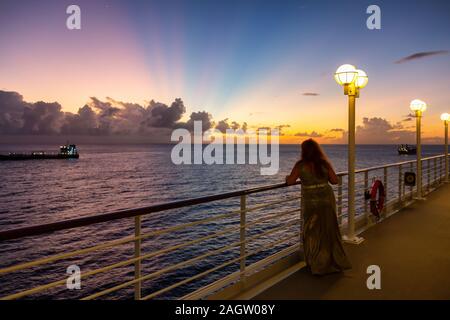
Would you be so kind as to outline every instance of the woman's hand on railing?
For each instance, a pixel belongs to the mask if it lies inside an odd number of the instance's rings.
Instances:
[[[299,179],[300,175],[300,174],[297,163],[296,163],[293,168],[290,174],[291,175],[286,176],[286,183],[287,185],[291,185],[295,184],[298,179]]]
[[[293,185],[301,182],[298,179],[298,178],[293,177],[288,175],[287,177],[286,175],[285,181],[287,186]],[[295,178],[295,180],[293,179]]]

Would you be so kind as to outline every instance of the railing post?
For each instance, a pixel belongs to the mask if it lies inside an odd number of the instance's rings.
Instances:
[[[406,200],[406,187],[404,181],[404,176],[403,176],[404,174],[402,169],[402,176],[401,178],[402,182],[402,186],[403,200]]]
[[[343,204],[342,197],[342,176],[338,176],[338,217],[339,225],[343,224],[342,223],[342,202]]]
[[[303,202],[304,196],[304,190],[301,186],[300,188],[301,192],[300,193],[300,215],[299,220],[300,218],[299,233],[299,244],[302,244],[303,242],[303,231],[304,222],[303,218],[304,208],[304,200]],[[338,176],[338,181],[342,179],[340,178],[342,177]]]
[[[408,187],[410,188],[410,200],[414,199],[413,198],[414,191],[414,187],[412,186]],[[410,162],[410,172],[413,172],[413,164],[414,163]]]
[[[437,158],[435,158],[433,159],[434,165],[434,179],[433,184],[435,185],[437,182]]]
[[[368,171],[365,171],[364,174],[364,192],[369,188],[369,184]],[[368,203],[365,199],[364,201],[364,211],[367,218],[368,216]]]
[[[403,166],[399,165],[398,170],[399,173],[398,178],[398,195],[399,205],[401,208],[402,196],[402,167]]]
[[[416,137],[417,143],[416,141],[417,151],[416,150],[417,157],[416,162],[417,180],[416,178],[417,184],[417,192],[416,199],[419,200],[425,200],[423,196],[423,184],[422,163],[421,138],[421,115],[422,115],[420,111],[416,111]]]
[[[240,200],[240,255],[240,278],[241,284],[245,286],[245,277],[246,261],[245,257],[246,251],[246,225],[246,195],[241,195]]]
[[[446,182],[445,177],[445,157],[441,158],[441,182]]]
[[[444,182],[447,183],[449,182],[449,168],[448,149],[448,121],[445,121],[445,146],[444,165],[445,169]]]
[[[429,194],[430,190],[431,178],[430,161],[431,162],[429,158],[427,161],[427,181],[428,179],[427,191]]]
[[[383,209],[383,212],[385,216],[387,212],[388,198],[388,168],[386,167],[384,167],[384,175],[383,180],[385,192],[385,205]]]
[[[141,256],[141,239],[136,239],[134,242],[134,257],[137,258]],[[139,237],[141,234],[141,216],[136,216],[135,219],[135,237]],[[141,260],[139,260],[135,262],[134,267],[134,278],[138,280],[141,276]],[[134,299],[136,300],[140,300],[141,298],[141,281],[139,281],[135,283],[134,292]]]

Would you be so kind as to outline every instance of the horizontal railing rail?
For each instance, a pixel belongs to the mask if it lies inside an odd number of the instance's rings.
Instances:
[[[2,231],[0,231],[0,241],[16,239],[30,236],[34,236],[57,231],[80,227],[88,226],[94,224],[132,217],[141,216],[153,213],[175,209],[222,200],[228,199],[260,192],[268,191],[286,187],[286,183],[279,183],[277,184],[257,187],[230,192],[201,197],[187,199],[138,208],[119,211],[60,221],[46,224],[42,224]],[[301,184],[299,182],[295,184]]]
[[[416,162],[416,160],[410,160],[408,161],[400,162],[388,164],[377,166],[360,169],[355,170],[355,173],[361,173],[367,171],[372,171],[387,168],[399,166],[401,166],[413,163],[414,165]],[[422,162],[434,159],[442,158],[445,156],[443,155],[438,155],[436,156],[432,156],[424,158],[422,158]],[[345,175],[348,173],[346,172],[342,173]]]
[[[86,279],[129,266],[133,267],[134,278],[89,292],[82,299],[99,298],[134,286],[134,299],[151,299],[223,270],[224,275],[220,280],[202,286],[203,290],[195,289],[203,295],[212,294],[204,288],[216,288],[224,287],[236,281],[244,283],[250,275],[253,266],[262,262],[269,264],[282,257],[281,252],[292,253],[288,248],[299,248],[302,233],[301,194],[294,195],[285,190],[281,195],[275,193],[288,186],[284,183],[257,187],[190,199],[182,200],[133,209],[119,211],[31,226],[0,231],[0,244],[10,240],[22,241],[19,239],[43,235],[49,237],[53,232],[92,226],[102,223],[134,218],[134,234],[107,241],[81,248],[0,267],[0,277],[13,273],[32,272],[39,267],[60,262],[129,244],[134,246],[132,256],[81,273],[80,279]],[[406,186],[403,177],[405,171],[416,171],[416,161],[412,160],[355,170],[357,228],[361,230],[384,218],[413,201],[415,187]],[[153,229],[142,223],[142,219],[153,213],[162,212],[207,204],[226,199],[239,199],[239,208],[221,213],[190,217],[187,221]],[[439,155],[422,159],[422,175],[424,193],[430,193],[445,180],[445,156]],[[378,179],[383,182],[386,192],[385,205],[378,220],[372,219],[368,201],[364,200],[364,191],[369,189],[371,180]],[[338,185],[333,186],[336,193],[337,217],[341,228],[345,229],[348,219],[346,172],[338,172]],[[67,281],[63,278],[45,283],[7,293],[2,299],[18,299],[63,286]],[[192,275],[160,287],[156,286],[152,293],[141,286],[144,282],[153,281],[173,272],[194,266],[197,271]],[[151,259],[159,258],[194,247],[200,254],[177,260],[173,263],[149,270],[144,274],[144,264]],[[149,240],[168,235],[180,234],[187,231],[187,239],[148,251]],[[203,269],[199,268],[198,264],[218,254],[222,255],[237,249],[237,255],[231,255],[225,261],[219,259],[220,264]],[[251,207],[247,201],[253,195],[270,191],[271,201],[265,202],[258,197]],[[201,250],[205,241],[219,241],[205,252]],[[224,270],[237,264],[238,277]],[[204,227],[214,225],[223,227],[209,229]]]

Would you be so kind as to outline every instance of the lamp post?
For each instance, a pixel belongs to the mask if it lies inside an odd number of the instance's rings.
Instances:
[[[344,64],[337,69],[334,76],[337,83],[344,87],[344,94],[348,96],[348,103],[349,107],[348,116],[348,193],[348,228],[347,235],[343,236],[343,241],[355,244],[361,243],[364,239],[356,236],[355,231],[355,104],[356,100],[359,96],[359,91],[367,85],[368,81],[368,76],[364,71],[356,69],[355,66],[348,64]]]
[[[410,108],[415,114],[416,120],[416,141],[417,165],[416,163],[417,169],[417,191],[416,200],[424,200],[422,193],[422,174],[421,151],[421,120],[423,112],[425,111],[427,107],[426,103],[418,99],[411,101]]]
[[[445,139],[444,137],[445,143],[445,171],[444,182],[447,183],[449,182],[449,172],[448,153],[448,123],[450,120],[450,114],[448,113],[443,113],[440,118],[444,122],[445,130]]]

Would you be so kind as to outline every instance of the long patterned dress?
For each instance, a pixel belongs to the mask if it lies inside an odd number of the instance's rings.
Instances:
[[[319,275],[336,272],[340,272],[351,267],[350,263],[343,248],[336,212],[336,203],[334,193],[332,188],[328,183],[328,170],[323,167],[324,173],[323,178],[318,177],[301,163],[299,163],[299,172],[302,185],[302,203],[303,225],[303,242],[305,258],[307,264],[310,268],[312,273]]]

